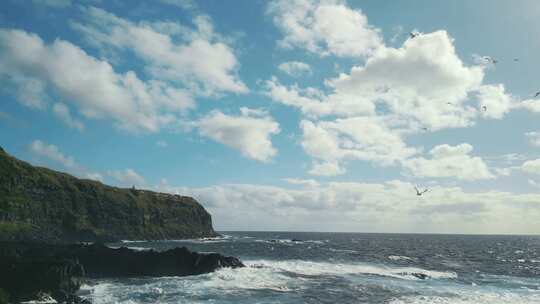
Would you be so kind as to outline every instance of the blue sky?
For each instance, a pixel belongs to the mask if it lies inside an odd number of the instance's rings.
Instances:
[[[202,1],[174,0],[148,1],[98,1],[36,0],[32,1],[3,1],[0,13],[0,95],[0,144],[11,154],[33,163],[123,187],[139,187],[194,196],[213,214],[216,227],[222,230],[286,230],[484,233],[539,233],[540,194],[540,100],[533,97],[540,88],[537,72],[540,43],[540,5],[535,1],[291,1]],[[414,186],[431,190],[417,197]],[[410,39],[410,31],[420,35]]]

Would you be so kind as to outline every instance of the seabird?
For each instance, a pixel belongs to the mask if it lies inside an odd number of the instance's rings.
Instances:
[[[409,34],[411,39],[412,39],[420,35],[420,33],[418,32],[410,32]]]
[[[492,64],[496,64],[498,61],[495,59],[489,56],[484,56],[483,59],[488,62],[491,62]]]
[[[540,95],[540,91],[536,92],[536,94],[534,96],[534,98],[538,97]]]
[[[487,111],[487,106],[482,106],[483,111]]]
[[[425,190],[421,191],[415,186],[414,188],[415,188],[417,195],[417,196],[421,196],[425,193],[429,191],[430,190],[426,188]]]
[[[518,62],[519,60],[519,58],[514,58],[514,60],[513,58],[514,62]]]

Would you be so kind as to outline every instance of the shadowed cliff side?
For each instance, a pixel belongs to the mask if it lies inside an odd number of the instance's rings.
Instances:
[[[125,189],[108,186],[96,181],[79,179],[67,174],[40,167],[36,167],[12,157],[0,147],[0,240],[17,240],[51,242],[106,241],[125,239],[173,239],[217,236],[212,226],[211,216],[197,201],[190,197],[160,193],[145,190]]]

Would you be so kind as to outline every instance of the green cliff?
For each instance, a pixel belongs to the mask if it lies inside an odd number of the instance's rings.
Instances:
[[[145,190],[125,189],[108,186],[96,181],[80,179],[67,174],[40,167],[36,167],[12,157],[0,147],[0,240],[25,240],[51,242],[94,241],[119,240],[123,239],[140,240],[173,239],[215,236],[210,215],[197,201],[190,197],[160,193]]]

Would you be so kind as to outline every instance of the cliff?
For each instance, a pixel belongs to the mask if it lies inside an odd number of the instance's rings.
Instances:
[[[45,168],[32,166],[11,156],[0,147],[0,241],[32,241],[55,242],[108,241],[126,239],[146,239],[144,240],[190,238],[215,236],[210,215],[197,201],[190,197],[160,193],[145,190],[125,189],[108,186],[96,181],[79,179],[70,175]]]

